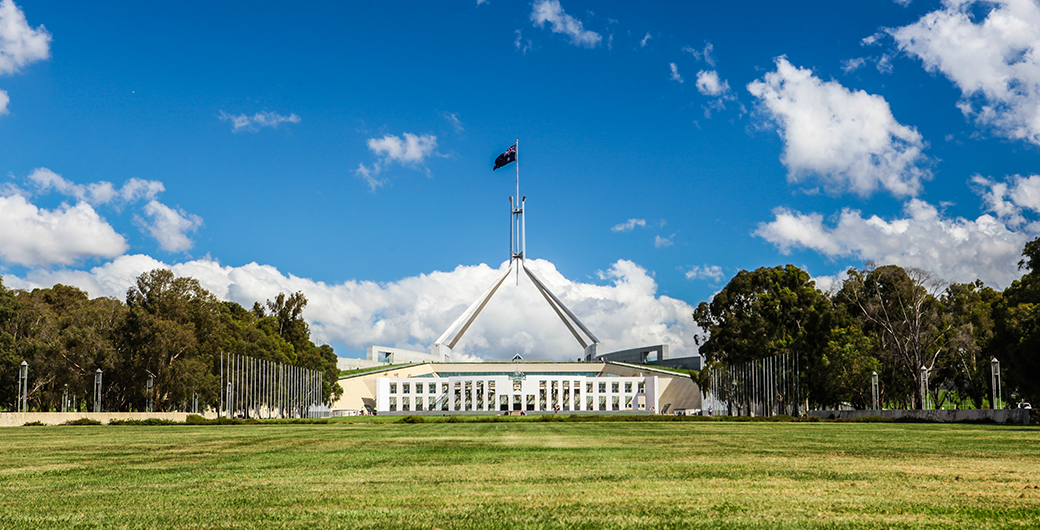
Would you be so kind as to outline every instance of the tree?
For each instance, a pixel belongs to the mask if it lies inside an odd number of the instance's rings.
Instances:
[[[995,330],[994,309],[1002,300],[1002,293],[984,285],[980,280],[975,283],[951,284],[943,294],[941,301],[951,327],[948,340],[941,355],[941,378],[951,382],[960,397],[967,398],[975,408],[983,408],[990,384],[989,379],[991,354],[990,349]]]
[[[835,296],[835,302],[842,305],[849,314],[860,320],[865,331],[876,338],[878,347],[886,354],[882,361],[882,375],[893,394],[907,396],[906,405],[911,408],[923,408],[924,397],[921,393],[921,366],[930,371],[936,367],[936,361],[944,347],[951,326],[945,320],[941,305],[934,294],[944,284],[927,271],[890,265],[860,271],[850,267],[848,278]]]
[[[781,354],[791,354],[803,368],[809,365],[810,359],[817,357],[830,314],[831,302],[816,286],[807,273],[791,264],[784,267],[760,268],[752,272],[741,270],[709,303],[701,302],[692,316],[707,336],[699,346],[706,365],[701,374],[702,388],[710,388],[711,373],[741,363]],[[813,392],[812,377],[808,376],[802,389],[804,398],[816,403],[819,397]],[[724,395],[728,389],[715,389]]]
[[[994,335],[990,352],[1000,360],[1005,384],[1023,400],[1035,403],[1040,401],[1040,237],[1025,244],[1019,268],[1029,271],[1004,290],[1002,298],[994,307]]]

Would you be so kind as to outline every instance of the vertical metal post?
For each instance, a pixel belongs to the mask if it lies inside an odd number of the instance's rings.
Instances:
[[[95,384],[94,403],[95,413],[101,413],[102,385],[102,371],[99,367],[95,373]]]
[[[17,412],[28,413],[27,402],[27,384],[28,364],[24,359],[20,366],[17,398],[18,402],[17,407]]]
[[[871,378],[872,404],[872,410],[880,410],[879,403],[879,396],[878,375],[876,371],[873,371]]]
[[[149,374],[146,391],[147,397],[147,408],[146,412],[153,413],[154,401],[154,375]]]
[[[65,383],[62,398],[62,413],[69,412],[70,405],[69,396],[69,391],[68,384]]]
[[[921,410],[928,410],[927,402],[928,404],[928,371],[926,367],[922,365],[921,370],[921,392],[922,396],[921,403]]]
[[[996,409],[1002,408],[1000,386],[1000,362],[994,357],[991,361],[991,377],[992,395],[991,408]]]

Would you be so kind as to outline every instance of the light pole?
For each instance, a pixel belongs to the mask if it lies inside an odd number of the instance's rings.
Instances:
[[[872,410],[880,410],[879,403],[879,392],[878,375],[876,371],[874,371],[871,376],[872,396]]]
[[[18,385],[19,385],[17,397],[18,401],[17,407],[18,411],[24,413],[28,412],[27,405],[27,384],[28,364],[24,359],[20,366],[20,369]]]
[[[1000,362],[994,357],[991,361],[991,372],[992,398],[991,407],[994,409],[1003,408],[1000,406],[1002,399],[1000,388]]]
[[[146,412],[150,413],[153,412],[154,402],[153,394],[154,390],[154,375],[150,374],[146,385],[147,403],[147,408]]]
[[[94,403],[95,413],[100,413],[101,411],[102,380],[102,371],[99,367],[95,373],[95,380],[94,387],[95,385]]]
[[[922,410],[927,410],[928,392],[928,383],[927,381],[928,371],[926,367],[922,365],[921,370],[921,383],[922,403],[921,401]]]

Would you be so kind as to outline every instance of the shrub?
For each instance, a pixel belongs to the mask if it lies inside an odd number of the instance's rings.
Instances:
[[[27,422],[22,425],[24,426],[44,426],[45,424],[38,420],[37,421]]]
[[[425,423],[426,420],[423,417],[415,415],[407,415],[397,420],[396,423],[416,424],[417,423]]]
[[[100,421],[89,418],[78,418],[80,419],[66,421],[63,425],[99,425],[103,424]]]

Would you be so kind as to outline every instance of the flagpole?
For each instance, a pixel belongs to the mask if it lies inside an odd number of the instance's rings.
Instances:
[[[517,138],[515,144],[516,186],[515,207],[519,208],[520,216],[518,219],[514,218],[514,221],[520,221],[521,225],[523,224],[523,211],[519,191],[519,141]],[[517,231],[516,242],[517,250],[521,250],[520,256],[521,268],[524,264],[522,250],[520,249],[523,236],[520,229],[520,226],[516,226]],[[519,269],[518,267],[516,280],[518,286],[519,280]]]

